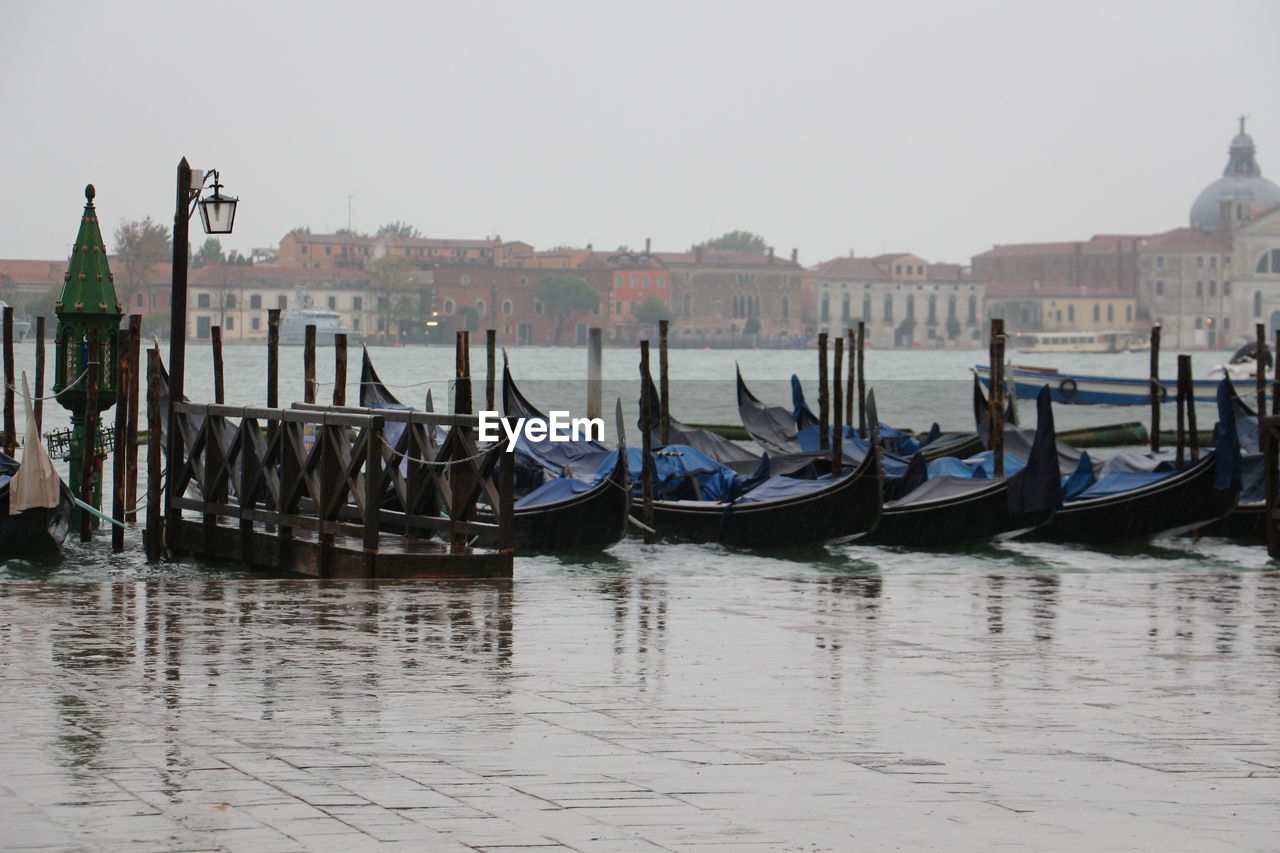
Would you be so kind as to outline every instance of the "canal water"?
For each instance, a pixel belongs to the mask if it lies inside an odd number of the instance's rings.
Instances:
[[[1165,537],[1104,550],[1058,545],[1009,542],[941,552],[923,552],[855,545],[832,546],[763,555],[728,551],[713,545],[646,547],[633,538],[597,555],[518,557],[516,576],[570,576],[603,573],[675,575],[834,575],[884,571],[929,573],[1163,571],[1211,569],[1257,571],[1271,566],[1263,548],[1220,540]],[[670,359],[672,415],[685,422],[737,424],[734,372],[737,367],[757,397],[770,404],[791,407],[790,375],[800,375],[811,407],[816,411],[817,350],[673,350]],[[923,431],[936,421],[945,430],[972,430],[972,366],[986,361],[982,350],[871,350],[865,355],[869,386],[877,396],[881,421]],[[125,554],[111,556],[103,538],[86,546],[70,540],[62,557],[41,564],[14,560],[0,566],[0,580],[126,580],[261,576],[230,566],[189,562],[148,566],[141,556],[140,529],[129,529]],[[515,348],[508,352],[512,374],[524,394],[544,410],[561,409],[576,417],[586,415],[584,348]],[[451,401],[454,354],[452,347],[372,347],[368,350],[382,381],[407,404],[422,408],[429,392],[437,409]],[[607,443],[616,442],[615,399],[622,402],[627,440],[637,443],[638,355],[636,349],[607,349],[603,366]],[[266,390],[266,347],[246,344],[225,349],[226,398],[230,405],[264,405]],[[1140,377],[1148,371],[1148,353],[1024,357],[1013,360],[1080,373]],[[1058,429],[1149,419],[1147,407],[1055,406]],[[210,349],[195,343],[188,352],[187,394],[194,401],[213,401],[213,381]],[[281,348],[281,400],[303,398],[301,347]],[[320,349],[318,360],[318,399],[323,402],[333,397],[333,351]],[[471,359],[476,405],[483,408],[486,355],[482,348],[472,348]],[[50,399],[45,406],[46,430],[66,427],[68,413]],[[359,351],[353,349],[348,370],[348,402],[358,399]],[[33,372],[34,345],[29,339],[16,346],[18,369]],[[1226,354],[1212,353],[1199,357],[1194,373],[1201,377]],[[1216,413],[1210,405],[1198,406],[1199,428],[1210,430]],[[1162,375],[1176,375],[1175,353],[1162,355]],[[1019,412],[1027,424],[1035,422],[1031,401],[1023,401]],[[1166,405],[1162,416],[1165,429],[1173,426],[1173,406]]]

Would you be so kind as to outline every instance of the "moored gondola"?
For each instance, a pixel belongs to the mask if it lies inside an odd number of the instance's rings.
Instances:
[[[572,478],[553,478],[515,503],[515,544],[518,551],[554,551],[602,549],[617,543],[625,536],[631,501],[629,476],[622,456],[609,475],[593,483]]]
[[[1229,380],[1223,379],[1218,388],[1219,423],[1215,430],[1217,446],[1180,470],[1158,461],[1148,470],[1117,470],[1103,475],[1079,495],[1067,500],[1048,524],[1030,533],[1028,538],[1043,541],[1101,545],[1160,534],[1176,534],[1197,528],[1223,518],[1235,507],[1240,485],[1239,448]]]
[[[1048,523],[1061,503],[1061,486],[1055,447],[1054,425],[1049,395],[1045,390],[1037,401],[1038,416],[1035,438],[1023,466],[1010,476],[973,478],[934,475],[898,499],[886,502],[880,523],[863,541],[868,544],[914,547],[943,547],[1024,533]],[[1005,458],[1008,467],[1023,462],[1010,456]],[[925,464],[920,461],[913,464],[917,472]]]

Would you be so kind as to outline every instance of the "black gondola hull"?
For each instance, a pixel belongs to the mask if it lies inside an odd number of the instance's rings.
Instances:
[[[0,559],[48,556],[58,552],[68,532],[73,505],[71,493],[65,484],[60,484],[60,500],[58,506],[51,508],[40,507],[28,509],[17,515],[9,515],[10,492],[7,483],[0,491]]]
[[[1054,517],[1054,509],[1015,513],[1009,510],[1009,491],[1007,479],[991,482],[990,487],[956,498],[885,507],[879,525],[861,542],[867,544],[926,548],[949,547],[1031,530],[1049,522]]]
[[[1215,460],[1209,455],[1191,467],[1161,482],[1115,495],[1070,502],[1063,505],[1048,524],[1030,533],[1028,538],[1040,541],[1101,545],[1165,533],[1178,533],[1211,523],[1230,513],[1236,505],[1237,490],[1218,490],[1214,488]]]
[[[605,479],[586,492],[549,505],[514,509],[514,535],[517,552],[603,549],[616,544],[625,536],[631,500],[627,487],[616,475]]]
[[[855,538],[871,531],[879,521],[882,507],[882,486],[875,454],[870,454],[860,468],[822,490],[790,498],[754,503],[719,504],[695,501],[654,501],[654,526],[659,536],[666,539],[698,543],[717,542],[731,547],[761,549],[805,547],[828,541]]]

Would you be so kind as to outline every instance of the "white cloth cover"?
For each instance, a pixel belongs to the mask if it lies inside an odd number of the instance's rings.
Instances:
[[[27,376],[24,370],[22,375],[23,395],[26,419],[26,430],[21,463],[17,474],[12,478],[9,488],[10,493],[9,508],[10,515],[17,515],[26,509],[38,507],[52,508],[58,505],[60,497],[60,478],[43,444],[35,417]]]

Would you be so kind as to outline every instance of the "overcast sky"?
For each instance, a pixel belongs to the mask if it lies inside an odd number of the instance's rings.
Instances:
[[[996,243],[1083,239],[1095,233],[1152,233],[1184,225],[1194,195],[1222,172],[1238,114],[1247,114],[1265,175],[1280,179],[1280,2],[847,2],[609,2],[605,0],[514,2],[63,2],[0,0],[0,258],[62,258],[75,236],[84,183],[94,182],[105,237],[124,219],[173,220],[174,168],[185,153],[194,168],[220,168],[227,191],[244,199],[228,248],[272,246],[294,225],[324,232],[348,225],[370,232],[389,220],[409,221],[428,236],[521,239],[543,249],[563,244],[684,249],[694,242],[737,228],[761,233],[782,254],[796,246],[805,265],[843,254],[909,249],[934,261],[963,261]]]

